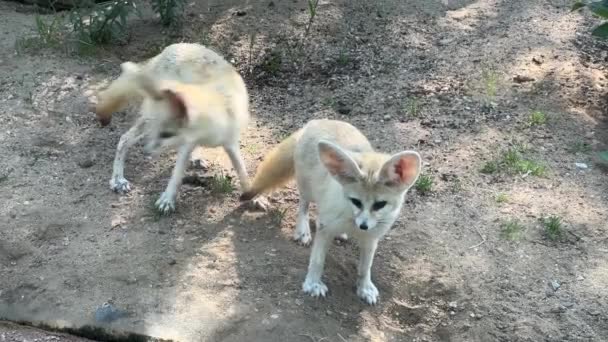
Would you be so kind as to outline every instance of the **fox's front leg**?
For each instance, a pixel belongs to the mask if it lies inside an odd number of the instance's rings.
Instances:
[[[181,185],[190,157],[195,145],[190,143],[185,143],[184,145],[180,146],[175,166],[173,170],[171,178],[165,190],[155,204],[159,212],[163,214],[167,214],[175,210],[175,203],[179,187]]]
[[[129,148],[143,138],[142,130],[145,124],[145,120],[143,117],[139,117],[134,125],[125,133],[121,136],[116,151],[115,158],[113,162],[113,172],[109,183],[112,190],[118,193],[122,193],[123,194],[129,192],[131,189],[129,182],[124,176],[124,168],[125,162]]]
[[[325,296],[328,290],[327,286],[321,280],[324,268],[324,265],[326,254],[333,237],[328,230],[318,227],[315,235],[310,257],[307,275],[303,284],[303,291],[314,297]]]
[[[233,143],[235,144],[223,147],[228,155],[235,170],[239,179],[241,191],[244,192],[248,191],[250,187],[250,184],[246,169],[245,164],[239,149],[238,143]],[[262,195],[252,200],[252,203],[257,207],[265,211],[268,209],[269,205],[267,200]]]
[[[359,297],[372,306],[377,303],[379,292],[378,290],[371,280],[371,269],[374,257],[378,242],[378,239],[372,238],[374,239],[360,239],[359,244],[360,256],[358,268],[357,293]]]

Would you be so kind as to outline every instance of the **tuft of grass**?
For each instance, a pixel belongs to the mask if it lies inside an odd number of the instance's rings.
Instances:
[[[232,183],[231,177],[222,174],[220,175],[214,175],[210,180],[210,188],[212,193],[217,194],[225,194],[233,192],[236,189]]]
[[[508,195],[504,193],[498,193],[495,197],[495,201],[498,203],[506,203],[508,200]]]
[[[262,70],[271,75],[277,75],[280,70],[283,63],[283,59],[282,56],[281,51],[277,50],[272,50],[269,54],[265,56],[261,66]]]
[[[287,209],[281,208],[273,208],[269,210],[268,214],[270,218],[271,221],[274,225],[281,226],[285,218],[287,213]]]
[[[415,187],[418,192],[423,195],[425,195],[431,192],[433,183],[433,180],[431,176],[423,174],[424,175],[420,175],[416,183],[415,182]]]
[[[563,233],[562,221],[560,217],[553,215],[540,219],[543,226],[545,235],[551,240],[555,240],[561,237]]]
[[[538,177],[546,175],[546,166],[530,158],[524,158],[523,154],[528,150],[524,147],[520,146],[515,146],[504,151],[500,159],[488,162],[481,168],[480,172],[488,174],[492,174],[501,171],[509,173],[529,174]]]
[[[36,35],[32,37],[22,37],[17,39],[15,43],[15,48],[18,54],[27,51],[33,52],[45,48],[57,48],[61,46],[62,41],[64,38],[64,32],[61,30],[65,19],[59,15],[54,15],[52,20],[45,20],[41,15],[36,15],[35,19],[36,29]]]
[[[136,3],[132,0],[121,0],[101,3],[90,3],[84,2],[85,5],[72,11],[69,16],[69,20],[71,24],[77,42],[82,48],[86,49],[97,45],[114,43],[119,42],[124,42],[127,37],[127,20],[130,15],[137,10]]]
[[[589,143],[579,140],[577,141],[576,141],[569,147],[569,151],[572,153],[587,153],[591,152],[591,146]]]
[[[545,124],[547,121],[547,117],[545,113],[541,111],[535,111],[530,114],[530,115],[528,119],[528,125],[531,126],[537,126]]]
[[[159,15],[161,24],[166,27],[179,25],[182,21],[185,7],[186,3],[186,0],[152,0],[151,3],[153,11]]]
[[[489,161],[484,164],[485,165],[481,168],[480,172],[487,174],[492,174],[497,172],[498,170],[498,163],[494,161]]]
[[[513,241],[517,241],[521,239],[525,230],[525,227],[515,220],[511,220],[506,222],[501,225],[500,237],[506,240]]]
[[[323,106],[334,108],[337,106],[337,102],[335,98],[331,97],[325,97],[321,102]]]
[[[495,70],[491,69],[483,69],[482,72],[482,80],[486,95],[490,98],[494,98],[496,96],[498,88],[498,83],[499,75]]]
[[[406,99],[403,108],[403,112],[407,115],[416,118],[420,115],[420,104],[419,100],[415,97],[411,97]]]
[[[350,57],[344,50],[340,50],[338,57],[336,58],[336,62],[338,65],[343,67],[348,65],[350,62]]]

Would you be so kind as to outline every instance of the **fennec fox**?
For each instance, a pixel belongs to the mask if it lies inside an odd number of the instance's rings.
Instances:
[[[239,150],[239,139],[241,131],[249,122],[248,93],[241,77],[233,66],[216,53],[198,44],[181,43],[168,46],[160,54],[141,64],[126,62],[121,65],[122,73],[109,87],[100,93],[96,113],[101,125],[106,125],[110,122],[112,113],[123,108],[133,99],[143,98],[140,110],[140,114],[135,123],[120,139],[117,148],[110,185],[111,189],[119,193],[130,192],[130,184],[124,177],[124,164],[128,149],[143,138],[148,138],[145,147],[147,152],[156,154],[161,147],[177,147],[178,151],[177,161],[168,185],[156,203],[157,209],[162,213],[168,213],[174,210],[177,193],[192,152],[197,145],[212,147],[222,146],[228,155],[239,177],[241,189],[246,192],[249,188],[249,183],[245,165]]]
[[[313,120],[280,144],[268,154],[258,169],[250,190],[241,196],[241,200],[248,200],[287,181],[295,174],[299,193],[299,207],[294,239],[306,245],[312,241],[308,218],[309,203],[316,203],[318,208],[317,229],[312,248],[307,275],[303,285],[303,291],[313,296],[325,296],[329,288],[321,280],[327,250],[334,238],[344,233],[357,239],[360,249],[360,257],[358,268],[357,295],[369,304],[376,304],[379,292],[371,280],[371,267],[378,241],[390,228],[398,216],[407,191],[417,179],[421,168],[421,159],[418,153],[413,151],[403,151],[391,156],[374,151],[366,137],[353,126],[345,122],[329,120]]]

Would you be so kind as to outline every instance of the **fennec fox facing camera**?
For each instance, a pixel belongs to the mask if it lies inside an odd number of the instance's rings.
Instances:
[[[111,189],[119,193],[125,193],[131,190],[130,184],[124,176],[124,164],[128,149],[143,138],[147,138],[145,148],[148,153],[157,154],[161,147],[177,147],[178,151],[177,160],[170,180],[165,190],[156,202],[157,209],[162,213],[168,213],[174,210],[177,193],[193,149],[199,145],[210,147],[222,146],[228,155],[239,177],[241,189],[246,192],[249,188],[249,183],[245,165],[239,150],[239,138],[242,129],[246,128],[249,120],[248,95],[244,82],[233,66],[212,50],[197,44],[181,43],[167,46],[160,54],[141,64],[126,62],[121,65],[122,75],[99,94],[99,102],[96,108],[97,117],[103,126],[110,122],[112,113],[125,107],[131,99],[143,98],[140,110],[140,115],[133,126],[120,138],[117,148],[110,185]]]
[[[358,266],[357,295],[369,304],[377,304],[379,292],[371,280],[371,267],[378,241],[390,228],[399,215],[406,192],[417,180],[421,167],[421,156],[415,151],[404,151],[391,155],[375,152],[364,135],[352,125],[341,121],[327,120],[313,120],[281,143],[265,157],[258,169],[250,190],[241,196],[241,200],[248,200],[287,181],[295,174],[299,195],[299,207],[294,239],[306,245],[311,241],[308,213],[309,203],[316,203],[318,208],[317,229],[312,248],[307,275],[303,284],[303,291],[313,296],[325,296],[329,288],[321,281],[326,253],[334,238],[344,233],[356,239],[360,248],[360,258]]]

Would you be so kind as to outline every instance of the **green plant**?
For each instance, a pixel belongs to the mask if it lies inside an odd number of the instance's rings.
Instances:
[[[594,14],[604,19],[608,19],[608,0],[601,0],[597,1],[579,1],[574,4],[571,11],[575,11],[585,7],[589,8]],[[598,26],[592,31],[592,35],[601,38],[608,38],[608,22],[604,22]]]
[[[308,37],[311,28],[315,18],[317,14],[317,9],[319,2],[319,0],[308,0],[308,9],[309,19],[305,27],[305,30],[304,37]]]
[[[48,21],[44,19],[41,15],[36,15],[35,19],[36,29],[36,35],[32,37],[23,37],[16,40],[15,47],[16,51],[20,53],[26,50],[36,50],[42,48],[55,48],[60,46],[64,35],[62,31],[63,17],[59,15],[54,15],[52,20]]]
[[[408,115],[415,118],[419,116],[420,112],[420,107],[419,100],[414,97],[410,97],[412,98],[407,98],[404,105],[404,112]]]
[[[212,193],[216,194],[220,194],[231,193],[235,189],[232,183],[231,177],[222,174],[220,175],[214,175],[210,180],[210,188]]]
[[[424,175],[420,175],[416,183],[415,182],[415,187],[420,194],[425,195],[429,193],[430,193],[433,184],[433,180],[431,176],[423,174]]]
[[[492,174],[498,171],[498,164],[494,161],[489,161],[484,164],[485,165],[481,168],[480,172],[487,174]]]
[[[336,62],[338,65],[343,67],[349,64],[350,62],[350,57],[344,50],[340,50],[339,54],[336,60]]]
[[[69,18],[77,42],[85,47],[90,47],[95,45],[112,43],[125,40],[127,36],[127,19],[130,14],[137,10],[134,0],[119,0],[117,1],[111,1],[95,4],[86,5],[76,9],[71,12]]]
[[[497,93],[498,83],[498,74],[495,70],[491,69],[483,69],[482,72],[482,77],[486,94],[489,98],[491,98],[495,97]]]
[[[264,71],[271,75],[276,75],[279,71],[283,62],[281,52],[278,50],[273,50],[268,54],[266,55],[263,61],[261,66]]]
[[[591,151],[591,146],[589,143],[582,141],[578,140],[580,141],[576,141],[570,146],[569,151],[572,153],[587,153]]]
[[[287,209],[279,208],[271,208],[268,213],[270,217],[271,222],[276,225],[279,226],[281,225],[286,215],[287,211]]]
[[[151,0],[153,11],[159,15],[162,26],[173,26],[181,23],[181,19],[182,21],[186,2],[186,0]]]
[[[548,217],[540,219],[544,229],[545,234],[550,240],[555,240],[562,236],[563,230],[561,218],[557,216],[553,215]]]
[[[546,171],[546,167],[533,160],[525,159],[521,156],[521,152],[514,148],[509,148],[503,156],[502,163],[509,171],[524,174],[530,174],[534,176],[540,176],[544,175]]]
[[[528,119],[528,125],[531,126],[544,125],[547,121],[547,117],[545,113],[541,111],[535,111],[530,114],[530,115]]]
[[[498,203],[504,203],[508,201],[508,195],[504,193],[498,193],[495,197],[495,201]]]
[[[515,220],[514,220],[503,223],[501,226],[500,234],[501,238],[512,241],[520,240],[525,230],[525,227]]]
[[[518,173],[527,175],[529,174],[535,176],[543,176],[546,172],[546,166],[530,158],[524,158],[523,154],[527,153],[528,149],[524,146],[515,146],[504,151],[501,157],[497,160],[488,161],[481,169],[480,172],[488,174],[492,174],[501,171],[511,173]]]

